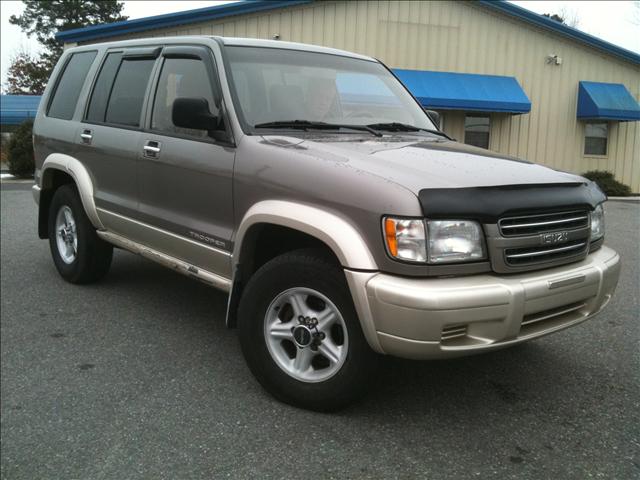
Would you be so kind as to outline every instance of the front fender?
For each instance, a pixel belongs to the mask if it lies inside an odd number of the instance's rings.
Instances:
[[[243,243],[246,234],[254,224],[271,224],[291,228],[307,234],[325,243],[334,253],[345,270],[345,275],[359,320],[365,337],[372,349],[377,352],[382,352],[366,297],[364,283],[356,281],[374,274],[378,267],[367,245],[359,231],[349,221],[334,213],[311,206],[288,201],[269,200],[260,202],[252,206],[245,215],[240,225],[234,242],[233,265],[234,274],[238,271],[237,266],[244,261],[241,257]],[[227,325],[232,326],[235,322],[234,317],[239,297],[239,285],[235,278],[234,280],[227,311]]]
[[[252,225],[263,223],[284,226],[310,235],[324,242],[334,253],[343,267],[358,270],[378,270],[377,265],[366,243],[356,228],[346,220],[336,214],[311,206],[294,202],[275,200],[266,200],[253,205],[246,213],[239,227],[234,243],[233,261],[235,265],[242,262],[241,255],[241,248],[245,235]]]
[[[83,164],[75,158],[68,155],[57,153],[52,153],[44,160],[41,172],[39,184],[42,192],[51,186],[52,177],[51,170],[60,170],[70,175],[73,179],[78,190],[83,206],[88,217],[94,227],[99,230],[103,230],[104,227],[98,216],[95,204],[93,183],[87,170]]]

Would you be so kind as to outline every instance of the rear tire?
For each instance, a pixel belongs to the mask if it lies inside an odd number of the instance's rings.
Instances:
[[[55,191],[49,208],[48,225],[49,243],[54,263],[61,276],[70,283],[79,284],[91,283],[99,280],[106,275],[111,264],[113,252],[113,247],[99,238],[94,228],[86,214],[75,186],[71,185],[63,185]]]
[[[275,258],[264,265],[252,276],[241,297],[238,314],[239,337],[244,356],[252,373],[266,390],[283,402],[316,411],[332,411],[345,407],[364,395],[376,370],[378,357],[370,348],[364,337],[342,269],[319,251],[311,250],[298,250]]]

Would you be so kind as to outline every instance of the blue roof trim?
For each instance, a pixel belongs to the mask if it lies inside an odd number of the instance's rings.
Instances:
[[[394,69],[393,71],[422,105],[434,109],[513,113],[517,114],[528,113],[531,109],[531,102],[514,77],[442,72]]]
[[[640,106],[624,85],[620,84],[580,81],[579,83],[577,113],[578,119],[595,119],[621,121],[640,121]]]
[[[18,125],[30,118],[35,118],[38,108],[40,102],[41,96],[17,95],[0,95],[0,125]]]
[[[296,0],[280,1],[258,0],[247,0],[238,2],[197,9],[117,22],[86,27],[59,32],[55,35],[56,39],[65,42],[73,42],[86,41],[154,29],[171,27],[180,25],[213,20],[229,16],[253,13],[307,3],[311,3],[314,0]]]
[[[555,32],[624,59],[636,64],[640,64],[640,54],[631,51],[617,46],[596,37],[583,32],[541,15],[503,0],[477,0],[481,5],[517,18],[524,21]]]

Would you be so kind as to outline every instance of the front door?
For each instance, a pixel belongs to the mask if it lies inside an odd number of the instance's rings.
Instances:
[[[148,110],[148,119],[138,159],[138,169],[139,219],[154,229],[144,243],[162,252],[227,278],[231,278],[231,238],[233,226],[233,209],[232,188],[235,148],[215,141],[206,130],[194,130],[177,127],[172,123],[172,106],[176,98],[203,98],[207,100],[211,113],[219,117],[222,113],[219,85],[212,53],[206,47],[176,46],[164,48]]]

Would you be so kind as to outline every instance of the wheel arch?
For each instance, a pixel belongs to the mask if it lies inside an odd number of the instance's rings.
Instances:
[[[233,262],[234,266],[243,262],[243,255],[248,254],[243,248],[247,236],[255,225],[260,224],[276,225],[300,232],[316,239],[326,245],[335,256],[343,267],[360,270],[376,270],[377,266],[368,246],[362,236],[352,224],[337,214],[313,206],[287,201],[271,200],[261,202],[251,207],[247,212],[241,222],[234,240]]]
[[[351,223],[337,214],[313,206],[287,201],[270,200],[258,203],[249,209],[241,222],[235,237],[232,260],[233,280],[227,312],[227,326],[235,327],[237,309],[244,286],[250,275],[256,269],[255,250],[265,228],[280,229],[296,236],[302,242],[289,244],[298,248],[316,247],[325,249],[344,268],[369,271],[375,271],[378,267],[363,237]],[[281,254],[294,248],[290,248],[280,251]],[[358,303],[354,296],[357,309]]]
[[[39,179],[40,194],[38,223],[38,233],[40,238],[48,238],[48,231],[47,220],[50,203],[56,189],[65,184],[73,183],[77,189],[84,209],[93,226],[97,229],[104,229],[98,216],[93,194],[94,194],[93,182],[85,166],[77,159],[66,154],[52,153],[44,160]]]

